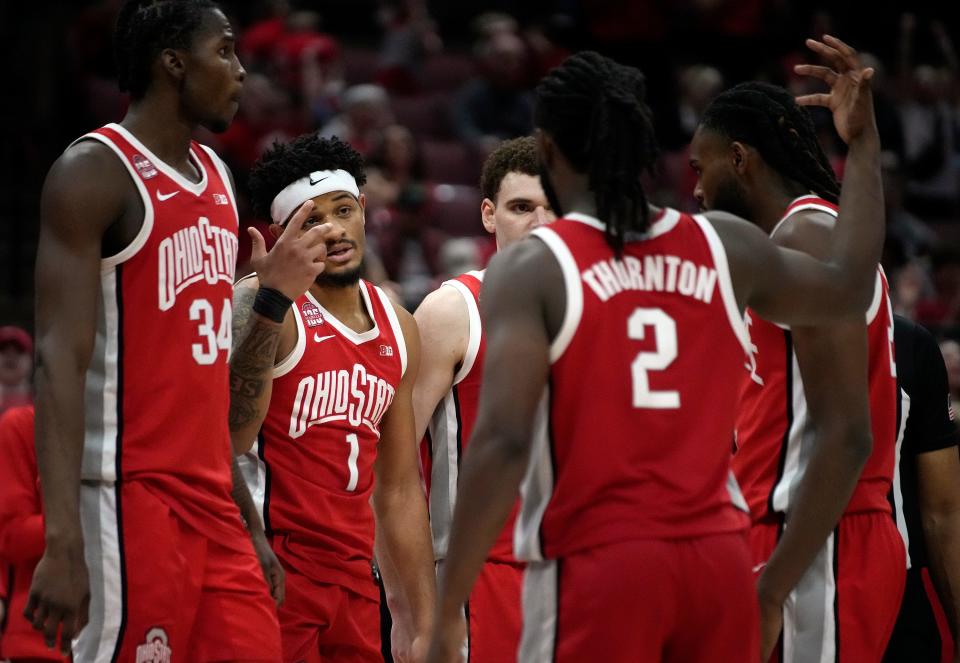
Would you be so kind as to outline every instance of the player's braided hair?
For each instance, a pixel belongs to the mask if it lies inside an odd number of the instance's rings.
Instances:
[[[645,101],[645,78],[638,69],[621,65],[595,52],[587,51],[572,56],[546,76],[536,89],[535,124],[549,133],[559,148],[576,169],[587,174],[589,186],[595,197],[598,217],[605,222],[607,242],[619,253],[622,249],[626,232],[644,232],[650,224],[646,195],[640,181],[643,172],[652,170],[659,154],[651,112]]]
[[[254,213],[260,218],[269,219],[271,203],[278,193],[288,185],[314,171],[342,169],[352,175],[361,188],[366,182],[363,157],[348,144],[336,137],[322,139],[315,133],[307,133],[286,144],[275,142],[258,160],[251,169],[248,180],[248,186]]]
[[[127,0],[120,9],[114,35],[114,54],[118,75],[118,81],[121,91],[128,91],[133,99],[140,99],[145,95],[151,81],[151,67],[156,57],[166,48],[188,48],[196,31],[202,24],[207,12],[219,6],[211,0]]]
[[[746,82],[738,85],[718,95],[706,109],[701,120],[701,125],[734,140],[750,145],[757,150],[768,164],[783,176],[798,183],[825,199],[835,203],[839,200],[840,186],[816,135],[810,115],[796,103],[792,95],[783,88],[763,82]]]
[[[539,166],[535,139],[528,136],[505,141],[494,150],[486,160],[483,166],[480,183],[481,192],[484,197],[494,201],[499,192],[502,181],[509,172],[516,172],[532,176],[539,176]]]

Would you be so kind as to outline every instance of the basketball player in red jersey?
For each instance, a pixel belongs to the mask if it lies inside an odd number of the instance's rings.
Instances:
[[[411,396],[419,362],[420,341],[413,316],[391,302],[380,288],[359,278],[365,247],[362,157],[345,142],[306,134],[286,145],[276,145],[255,164],[250,176],[251,197],[258,214],[271,218],[273,234],[311,232],[310,228],[328,224],[326,257],[321,273],[304,294],[285,299],[274,317],[255,314],[251,308],[259,277],[258,273],[237,283],[234,298],[238,326],[250,318],[249,337],[239,345],[231,362],[234,438],[248,449],[255,443],[252,491],[262,505],[264,520],[275,551],[286,570],[286,600],[279,610],[284,661],[380,661],[379,590],[371,573],[376,515],[377,559],[382,559],[385,588],[403,614],[396,622],[410,625],[413,632],[394,639],[397,659],[422,661],[432,621],[435,591],[426,505],[419,478]],[[305,220],[290,215],[305,202],[314,205]],[[263,255],[263,239],[254,233],[254,255]]]
[[[215,153],[189,138],[198,125],[222,132],[234,116],[245,73],[234,53],[234,34],[224,14],[211,1],[164,0],[125,3],[119,14],[115,43],[121,87],[131,92],[131,105],[123,121],[94,131],[71,145],[50,169],[42,196],[37,268],[37,454],[45,511],[45,552],[36,569],[25,614],[51,645],[60,626],[65,649],[79,632],[73,655],[75,661],[154,660],[277,661],[281,653],[276,612],[231,494],[231,443],[228,425],[231,300],[237,241],[237,213],[229,173]],[[320,268],[313,262],[325,252],[321,231],[298,243],[284,242],[262,262],[263,286],[288,290],[305,289]]]
[[[742,359],[749,340],[740,312],[747,304],[784,323],[809,323],[833,317],[861,315],[869,303],[883,232],[878,140],[868,82],[873,70],[861,68],[855,52],[838,39],[807,43],[828,58],[832,69],[802,66],[799,71],[829,80],[831,92],[803,97],[801,102],[829,106],[840,134],[851,148],[842,201],[843,218],[828,262],[776,246],[751,224],[724,212],[695,217],[647,205],[639,174],[655,162],[657,150],[641,73],[590,52],[575,55],[547,76],[536,89],[536,118],[545,192],[564,217],[496,256],[487,271],[482,299],[488,346],[479,415],[462,474],[429,661],[456,661],[462,634],[457,616],[488,550],[504,523],[522,478],[522,504],[516,536],[517,552],[529,561],[524,588],[524,628],[519,657],[521,661],[750,661],[759,657],[757,607],[750,567],[746,507],[728,468]]]
[[[762,617],[762,654],[768,658],[783,630],[781,658],[786,661],[880,661],[895,623],[906,572],[905,548],[890,514],[889,492],[893,476],[897,426],[897,392],[892,310],[884,276],[878,267],[873,300],[864,318],[814,326],[778,327],[750,309],[747,313],[752,343],[737,421],[737,447],[732,466],[751,509],[751,537]],[[778,244],[825,259],[835,238],[840,187],[818,142],[811,119],[786,90],[764,83],[743,83],[719,95],[706,110],[691,147],[691,165],[700,177],[694,194],[704,208],[729,211],[750,220]]]
[[[430,350],[423,354],[413,396],[418,440],[429,430],[430,460],[430,510],[435,559],[440,563],[444,560],[456,498],[457,475],[462,451],[470,437],[476,416],[484,354],[484,343],[478,301],[483,271],[469,272],[445,283],[427,297],[414,314],[425,346]],[[519,643],[521,626],[521,595],[523,568],[513,554],[513,521],[511,517],[494,545],[465,607],[467,659],[478,663],[495,663],[515,658]],[[540,183],[535,139],[527,137],[504,142],[486,160],[481,178],[482,193],[481,216],[485,229],[496,236],[498,250],[518,242],[538,227],[555,219]]]

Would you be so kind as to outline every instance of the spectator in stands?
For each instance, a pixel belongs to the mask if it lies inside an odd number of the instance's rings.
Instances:
[[[903,201],[904,179],[899,159],[894,152],[884,151],[881,156],[881,170],[883,179],[885,210],[887,226],[887,241],[898,243],[902,257],[907,260],[929,254],[937,245],[937,235],[932,229],[904,207]]]
[[[480,75],[465,84],[458,97],[455,112],[455,125],[458,136],[485,153],[493,149],[501,140],[530,134],[532,130],[532,96],[526,84],[530,68],[530,63],[524,43],[516,34],[506,31],[498,31],[481,42],[476,53]]]
[[[430,16],[425,0],[386,0],[381,6],[378,17],[385,31],[379,53],[379,65],[376,78],[377,82],[392,93],[409,94],[420,91],[423,83],[423,66],[425,57],[442,51],[443,42],[436,30],[436,24]]]
[[[723,74],[713,66],[702,64],[694,64],[681,71],[679,79],[680,96],[678,108],[681,126],[686,135],[687,140],[691,139],[699,124],[702,113],[712,99],[725,89]]]
[[[930,328],[940,328],[960,324],[960,251],[954,248],[941,250],[933,255],[933,283],[935,291],[932,297],[925,298],[917,305],[915,321]]]
[[[336,136],[347,142],[356,150],[364,156],[369,155],[373,148],[378,143],[381,132],[392,122],[392,112],[390,108],[389,97],[385,89],[378,85],[370,84],[362,84],[348,88],[343,95],[343,112],[330,120],[320,131],[321,136],[327,138]]]
[[[423,158],[415,138],[410,130],[403,126],[395,124],[384,128],[367,160],[367,183],[364,188],[367,198],[368,208],[374,209],[394,206],[402,196],[410,197],[410,189],[423,188],[424,168]]]
[[[8,613],[3,625],[1,659],[14,662],[69,661],[70,657],[61,656],[59,649],[50,649],[45,645],[42,633],[34,629],[24,615],[33,572],[44,551],[44,534],[42,508],[34,441],[34,413],[32,405],[8,409],[0,418],[0,537],[0,557],[9,568],[8,578],[12,580],[7,590],[9,594],[6,600]]]
[[[33,346],[31,337],[24,329],[14,326],[2,326],[0,330],[0,414],[10,408],[32,403],[31,385],[32,359]]]
[[[954,421],[958,420],[956,414],[960,412],[960,370],[960,343],[953,339],[942,339],[939,344],[944,360],[946,366],[951,403],[951,411]]]

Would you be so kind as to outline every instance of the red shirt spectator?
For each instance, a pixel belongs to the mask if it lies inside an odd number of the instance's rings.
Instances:
[[[0,495],[0,558],[8,568],[8,585],[7,616],[0,653],[0,659],[26,659],[50,661],[67,661],[58,652],[47,648],[40,632],[36,631],[23,615],[34,570],[44,551],[44,529],[41,497],[34,444],[34,406],[11,408],[0,417]]]

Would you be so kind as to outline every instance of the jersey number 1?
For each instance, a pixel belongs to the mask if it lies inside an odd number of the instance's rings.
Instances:
[[[655,341],[655,350],[640,352],[631,364],[633,399],[633,406],[637,408],[658,409],[676,409],[680,407],[680,392],[671,390],[657,391],[651,390],[649,384],[649,371],[663,371],[678,357],[676,322],[661,309],[647,308],[636,308],[628,319],[628,337],[633,340],[644,340],[647,326],[652,327]]]

